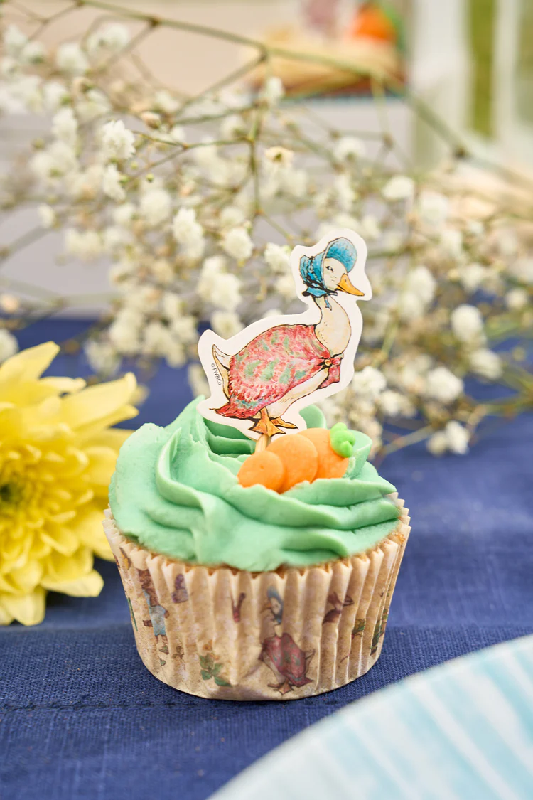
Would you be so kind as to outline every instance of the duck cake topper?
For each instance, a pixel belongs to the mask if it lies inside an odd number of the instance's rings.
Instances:
[[[235,427],[265,447],[272,437],[306,429],[306,423],[298,411],[347,387],[354,375],[354,359],[362,332],[362,316],[356,302],[371,299],[372,290],[365,272],[367,249],[364,240],[351,230],[341,229],[323,238],[313,247],[296,246],[291,253],[290,262],[298,297],[308,306],[304,313],[265,318],[257,321],[226,341],[209,329],[199,339],[199,356],[208,379],[211,396],[198,404],[198,411],[207,419]]]

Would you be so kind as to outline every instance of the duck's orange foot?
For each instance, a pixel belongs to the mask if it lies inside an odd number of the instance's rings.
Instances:
[[[269,688],[275,689],[283,695],[293,690],[287,679],[285,681],[279,684],[268,684]]]
[[[271,420],[274,425],[288,429],[297,429],[297,425],[295,425],[289,422],[285,421],[280,417],[276,417]]]
[[[262,435],[266,435],[272,437],[276,435],[286,433],[274,422],[276,421],[270,419],[265,409],[262,409],[260,418],[255,422],[254,426],[249,429]]]

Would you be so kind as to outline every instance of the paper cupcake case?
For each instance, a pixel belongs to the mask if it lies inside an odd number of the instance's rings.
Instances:
[[[118,530],[108,509],[103,526],[118,565],[129,604],[137,648],[143,662],[153,675],[172,687],[200,697],[233,700],[268,700],[295,699],[326,692],[344,685],[369,671],[381,653],[391,598],[410,530],[408,512],[396,495],[392,497],[402,511],[396,528],[388,537],[366,553],[308,568],[284,568],[259,574],[223,567],[192,566],[151,552],[128,541]]]

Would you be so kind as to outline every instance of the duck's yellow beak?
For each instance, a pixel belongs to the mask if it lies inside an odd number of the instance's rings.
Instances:
[[[359,291],[351,282],[349,278],[347,273],[344,273],[338,285],[338,289],[346,293],[360,297],[364,297],[364,292]]]

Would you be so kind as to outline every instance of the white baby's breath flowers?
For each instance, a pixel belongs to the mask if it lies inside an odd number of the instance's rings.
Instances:
[[[391,201],[409,200],[413,197],[415,189],[415,183],[410,177],[403,175],[392,176],[382,189],[382,194],[385,199]]]
[[[20,59],[23,64],[39,64],[43,62],[47,53],[45,46],[40,41],[29,41],[24,47],[20,55]]]
[[[112,217],[115,224],[121,226],[128,227],[132,221],[136,212],[136,209],[133,203],[123,203],[112,210]]]
[[[15,354],[18,350],[18,344],[17,340],[13,334],[4,328],[0,328],[0,363],[2,363]]]
[[[406,277],[403,286],[403,291],[400,299],[399,310],[400,319],[408,321],[411,320],[420,319],[424,314],[427,308],[434,299],[436,287],[436,282],[430,271],[423,265],[419,265],[410,271]]]
[[[447,439],[448,448],[452,453],[464,455],[468,450],[469,434],[466,428],[457,421],[453,420],[447,423],[445,431]]]
[[[266,150],[264,154],[264,166],[266,174],[275,175],[288,169],[292,166],[294,158],[294,152],[283,147],[279,146],[274,146]]]
[[[446,227],[441,230],[440,242],[444,252],[449,257],[457,259],[462,255],[463,247],[462,233],[458,228]]]
[[[277,292],[282,297],[290,300],[295,298],[296,294],[294,282],[292,275],[290,274],[283,274],[278,277],[275,282],[275,287]]]
[[[133,355],[139,352],[140,344],[140,327],[129,320],[117,317],[108,330],[108,335],[112,344],[121,355]]]
[[[533,284],[533,258],[521,258],[512,262],[509,266],[510,273],[520,281],[528,285]]]
[[[43,228],[52,228],[56,220],[56,213],[54,209],[49,205],[45,204],[41,204],[37,210],[39,217],[40,223]]]
[[[45,110],[51,112],[56,111],[69,96],[69,94],[65,86],[60,81],[52,80],[43,84],[42,90],[43,102]]]
[[[172,199],[170,194],[164,189],[155,188],[146,192],[142,195],[139,207],[139,214],[149,227],[154,227],[159,225],[169,219],[172,211]]]
[[[274,105],[278,103],[285,94],[285,90],[282,82],[280,78],[276,76],[270,76],[265,82],[263,88],[260,93],[260,97],[269,105]]]
[[[416,412],[416,408],[412,402],[404,395],[400,392],[388,389],[381,392],[377,398],[378,405],[383,414],[393,417],[410,417],[414,416]]]
[[[445,222],[449,216],[450,206],[449,198],[440,193],[428,190],[424,190],[420,194],[418,202],[418,212],[423,223],[432,226],[438,226]]]
[[[111,108],[110,102],[104,93],[98,89],[92,88],[76,99],[75,104],[76,113],[81,121],[86,123],[94,120],[110,112]]]
[[[172,320],[170,328],[172,333],[178,341],[185,345],[195,343],[198,338],[197,326],[195,317],[191,316],[178,316]]]
[[[362,219],[360,225],[356,225],[358,224],[347,226],[357,230],[359,227],[359,231],[363,238],[373,241],[378,240],[382,233],[378,220],[374,214],[365,214]]]
[[[333,156],[336,161],[342,164],[347,161],[354,161],[364,157],[366,153],[366,146],[363,140],[350,136],[345,136],[337,140],[333,147]]]
[[[476,306],[464,304],[454,309],[451,315],[450,319],[452,330],[456,337],[462,341],[468,343],[475,341],[479,341],[483,336],[483,319],[479,310]]]
[[[71,146],[75,146],[77,139],[77,130],[78,128],[77,121],[71,108],[65,107],[57,111],[52,120],[52,132],[55,137],[60,140]]]
[[[229,230],[224,236],[222,242],[222,246],[225,252],[237,260],[244,260],[250,257],[253,251],[253,243],[247,231],[244,227],[239,227]]]
[[[167,259],[159,258],[150,262],[149,267],[150,271],[157,283],[164,285],[172,283],[175,275],[173,266]]]
[[[529,301],[529,296],[526,290],[518,287],[508,292],[505,297],[505,302],[507,307],[512,310],[519,310],[527,306]]]
[[[9,24],[5,30],[3,36],[3,43],[7,54],[15,58],[19,56],[27,44],[28,40],[27,36],[15,24]]]
[[[233,311],[217,310],[213,312],[211,319],[211,325],[213,330],[224,339],[230,338],[240,332],[243,326],[239,316]]]
[[[464,455],[468,450],[469,439],[470,437],[466,428],[457,421],[453,420],[448,422],[444,430],[436,432],[428,439],[427,446],[429,451],[434,455],[441,455],[448,451],[458,454]]]
[[[487,348],[479,348],[469,354],[469,363],[472,371],[481,377],[491,380],[496,380],[501,376],[502,370],[502,361],[498,354]]]
[[[167,89],[160,89],[155,93],[154,100],[154,105],[157,110],[162,112],[165,114],[173,114],[180,108],[180,104],[176,97],[170,93]]]
[[[172,223],[172,231],[175,240],[184,247],[187,255],[194,258],[199,258],[203,254],[205,247],[204,232],[201,224],[197,221],[195,209],[189,208],[181,208],[174,217]]]
[[[333,189],[336,204],[341,210],[348,211],[351,209],[355,199],[355,193],[353,189],[349,175],[344,173],[334,178]]]
[[[128,29],[125,25],[118,23],[107,23],[109,24],[103,25],[88,37],[87,42],[87,52],[92,56],[98,56],[104,53],[108,54],[120,52],[129,42],[131,37]]]
[[[83,75],[90,67],[87,57],[78,43],[74,42],[67,42],[60,45],[57,50],[56,57],[56,65],[60,71],[73,75]]]
[[[505,258],[512,258],[518,253],[518,241],[516,233],[513,229],[505,228],[498,232],[496,238],[498,248],[501,255]]]
[[[351,383],[351,389],[360,397],[371,400],[376,400],[381,392],[386,388],[387,382],[385,377],[381,371],[371,366],[366,366],[360,372],[356,372],[353,377]]]
[[[430,436],[427,442],[427,448],[432,455],[437,456],[443,455],[447,451],[448,447],[448,443],[447,438],[445,431],[438,431]]]
[[[175,368],[183,366],[187,360],[186,350],[181,342],[171,336],[168,340],[166,345],[165,358],[169,366]]]
[[[151,320],[144,328],[142,334],[143,339],[141,347],[143,353],[147,355],[161,356],[164,357],[171,342],[171,334],[170,330],[167,326],[156,320]]]
[[[222,273],[217,275],[212,284],[211,292],[208,298],[212,304],[222,309],[235,310],[242,300],[241,291],[241,284],[237,276],[229,273]]]
[[[487,276],[487,268],[477,263],[473,263],[467,265],[460,269],[459,274],[459,279],[464,288],[468,293],[472,293],[481,287]]]
[[[102,179],[102,189],[105,195],[118,202],[120,202],[125,199],[126,194],[122,184],[123,178],[124,177],[119,171],[115,164],[110,164],[105,168]]]
[[[102,154],[105,160],[126,160],[132,157],[135,152],[135,138],[133,133],[124,124],[122,120],[114,120],[104,124],[100,132],[102,148]]]
[[[93,164],[85,170],[77,172],[73,171],[65,176],[65,188],[67,193],[76,200],[88,200],[94,198],[99,192],[101,188],[104,170],[103,164]]]
[[[41,181],[46,184],[54,184],[61,178],[77,169],[78,165],[76,155],[73,149],[65,143],[60,141],[55,141],[46,149],[37,151],[30,160],[30,168]]]
[[[440,366],[429,371],[426,377],[426,392],[427,396],[446,404],[451,403],[459,397],[463,391],[463,381],[453,373],[445,366]]]
[[[168,291],[164,294],[161,301],[162,311],[163,315],[171,322],[179,318],[183,313],[184,303],[181,297],[177,293]]]
[[[67,253],[80,259],[86,261],[91,261],[96,259],[102,254],[103,244],[101,237],[97,231],[91,230],[81,231],[71,228],[65,231],[65,249]]]
[[[132,238],[131,232],[119,226],[109,226],[102,231],[103,249],[106,253],[113,255],[120,252],[125,246],[131,242]]]
[[[240,208],[236,206],[227,206],[220,212],[219,219],[219,224],[222,229],[229,229],[240,225],[245,221],[246,217],[244,211]]]
[[[117,371],[120,364],[120,357],[111,343],[107,341],[99,341],[95,339],[87,342],[84,347],[85,352],[89,365],[94,371],[107,377],[111,376]]]
[[[221,139],[228,140],[243,136],[247,134],[248,125],[245,119],[240,115],[235,114],[227,116],[223,119],[220,128]]]
[[[270,266],[274,273],[281,274],[285,274],[289,271],[290,259],[290,248],[287,246],[281,246],[269,241],[266,246],[264,252],[264,259],[267,265]]]

